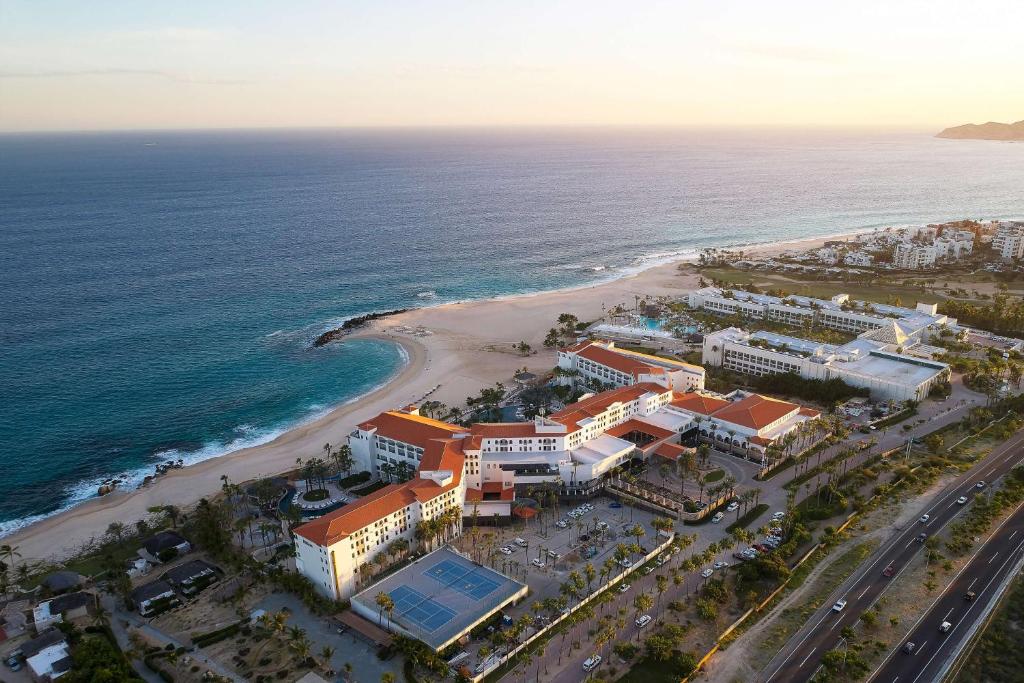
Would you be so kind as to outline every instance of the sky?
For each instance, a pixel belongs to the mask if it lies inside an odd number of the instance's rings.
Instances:
[[[1019,32],[1024,23],[1024,2],[730,0],[657,2],[434,0],[302,1],[128,2],[33,0],[0,0],[0,131],[373,126],[861,126],[939,128],[962,123],[1024,120],[1024,57]]]

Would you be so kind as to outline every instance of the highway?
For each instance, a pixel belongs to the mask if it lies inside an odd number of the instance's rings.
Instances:
[[[923,549],[923,543],[918,540],[919,534],[934,535],[967,506],[957,503],[959,497],[966,496],[968,501],[982,489],[977,486],[979,481],[991,482],[1004,474],[1021,461],[1024,451],[1024,432],[1018,432],[935,497],[924,511],[930,517],[926,523],[914,522],[898,533],[846,582],[819,611],[809,619],[807,625],[793,636],[759,676],[761,683],[809,681],[818,668],[823,655],[840,644],[842,627],[856,625],[861,614],[872,606],[888,584],[905,569],[913,557]],[[848,602],[840,612],[834,611],[831,606],[841,598]],[[891,564],[894,576],[888,577],[883,573]],[[1001,553],[1018,552],[1010,548],[999,547]],[[1014,540],[1023,540],[1018,533]]]
[[[1024,507],[1018,509],[978,551],[972,560],[939,597],[930,610],[918,622],[870,680],[880,683],[924,683],[938,680],[950,658],[957,653],[971,633],[971,625],[983,616],[985,606],[1006,577],[1011,573],[1024,552]],[[915,643],[914,651],[908,654],[902,649],[907,642]],[[948,632],[940,632],[942,622],[949,622],[951,626]],[[976,593],[972,602],[965,599],[968,592]]]

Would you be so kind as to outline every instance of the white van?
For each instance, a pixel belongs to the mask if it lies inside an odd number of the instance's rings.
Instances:
[[[603,658],[599,655],[594,655],[586,660],[583,664],[583,670],[587,672],[591,672],[599,666]]]

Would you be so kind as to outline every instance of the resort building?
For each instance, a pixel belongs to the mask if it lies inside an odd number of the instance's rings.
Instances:
[[[722,398],[694,391],[677,391],[670,386],[672,373],[696,374],[689,369],[670,365],[666,373],[653,373],[659,381],[636,382],[582,398],[559,411],[518,423],[478,423],[465,428],[420,416],[415,406],[385,413],[360,425],[348,438],[354,453],[361,447],[361,463],[380,463],[379,457],[399,456],[418,463],[418,475],[406,483],[390,485],[296,529],[297,567],[325,595],[335,599],[349,598],[360,586],[360,567],[366,567],[397,538],[413,541],[418,521],[437,519],[454,508],[462,511],[452,524],[451,533],[459,534],[464,517],[508,518],[515,504],[517,487],[551,484],[564,494],[589,490],[613,469],[635,458],[646,459],[656,454],[673,460],[686,450],[678,444],[684,435],[695,435],[702,423],[708,440],[728,434],[730,449],[764,462],[764,449],[818,414],[794,404],[745,393]]]
[[[739,451],[748,457],[755,456],[762,457],[772,444],[781,444],[787,435],[799,431],[805,425],[820,417],[819,411],[785,401],[756,394],[737,391],[726,397],[697,393],[684,394],[674,399],[671,404],[672,408],[692,416],[701,439],[731,451]]]
[[[466,433],[461,433],[458,438],[431,438],[418,442],[412,434],[403,442],[419,450],[419,470],[415,478],[400,484],[390,484],[352,503],[296,528],[296,568],[314,583],[322,593],[334,599],[343,599],[352,594],[357,587],[359,568],[369,563],[392,542],[398,539],[413,540],[417,522],[437,519],[450,509],[462,506],[465,500],[464,457],[462,450]],[[414,431],[419,428],[418,415],[411,413],[389,413],[385,415],[404,415]],[[461,527],[461,517],[453,523]]]
[[[896,320],[903,333],[911,337],[921,337],[929,330],[937,330],[943,326],[955,326],[957,321],[937,312],[937,305],[918,303],[915,309],[853,300],[846,294],[839,294],[827,300],[795,295],[780,297],[752,293],[741,290],[707,287],[690,292],[687,299],[689,307],[725,315],[736,315],[753,320],[764,319],[796,326],[818,326],[858,334],[872,330],[887,328]]]
[[[936,260],[936,250],[934,246],[916,244],[909,242],[902,242],[896,245],[893,256],[893,263],[896,268],[914,270],[934,267]]]
[[[873,256],[867,252],[861,251],[854,251],[845,254],[843,260],[846,265],[854,266],[869,267],[873,264]]]
[[[1024,222],[1001,222],[992,241],[992,248],[1003,260],[1018,260],[1024,257]]]
[[[558,367],[564,371],[576,373],[589,383],[609,384],[616,387],[628,386],[639,383],[655,382],[679,392],[698,391],[704,388],[705,373],[702,367],[679,361],[618,348],[610,341],[588,340],[558,351]]]
[[[704,336],[703,362],[746,374],[759,375],[793,372],[805,378],[826,380],[838,378],[851,385],[868,389],[875,399],[923,400],[935,384],[949,380],[950,368],[944,363],[918,358],[904,352],[906,347],[919,342],[891,318],[886,327],[868,331],[849,343],[838,346],[760,331],[752,333],[735,328],[727,328]]]

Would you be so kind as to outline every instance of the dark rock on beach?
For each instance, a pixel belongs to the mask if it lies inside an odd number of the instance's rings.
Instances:
[[[406,312],[410,309],[397,309],[393,310],[367,314],[349,319],[344,322],[341,327],[330,330],[318,336],[313,343],[313,347],[320,347],[341,339],[347,334],[354,330],[359,328],[374,320],[380,319]]]

